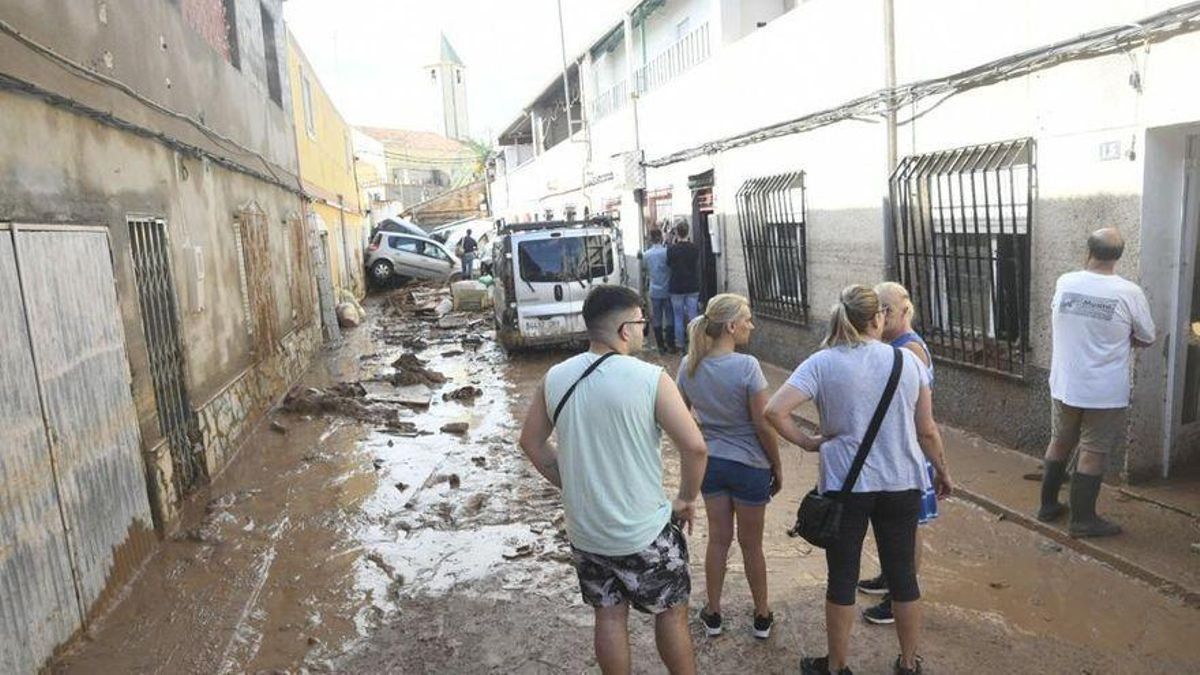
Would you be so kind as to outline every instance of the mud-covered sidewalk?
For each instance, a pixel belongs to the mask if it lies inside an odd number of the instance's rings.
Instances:
[[[370,299],[367,322],[326,354],[205,493],[192,501],[179,532],[161,547],[119,603],[53,665],[55,672],[221,673],[262,672],[545,673],[597,671],[591,647],[591,612],[579,600],[563,530],[558,494],[529,467],[516,446],[517,421],[545,369],[566,355],[546,353],[508,357],[493,344],[485,314],[445,313],[440,292],[417,288]],[[1200,669],[1200,612],[1038,534],[963,501],[951,499],[925,539],[926,671],[933,673],[1047,673],[1194,672]],[[785,447],[785,489],[769,509],[766,548],[777,630],[769,641],[757,642],[748,634],[751,605],[737,550],[732,553],[724,603],[732,630],[709,641],[693,626],[701,672],[795,672],[801,655],[823,654],[823,555],[784,533],[800,496],[814,480],[815,458]],[[897,650],[893,630],[863,625],[855,629],[855,672],[887,673]],[[632,617],[637,672],[660,672],[649,619]],[[694,608],[703,603],[703,524],[691,538]],[[665,447],[669,474],[677,472],[674,451]]]

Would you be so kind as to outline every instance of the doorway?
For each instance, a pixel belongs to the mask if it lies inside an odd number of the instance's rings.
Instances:
[[[692,198],[692,210],[691,219],[694,230],[694,241],[700,250],[700,301],[701,307],[718,292],[717,256],[720,252],[720,245],[715,225],[713,202],[713,170],[689,177],[688,183]]]
[[[1166,440],[1161,472],[1163,477],[1170,475],[1174,464],[1186,460],[1196,461],[1200,452],[1200,266],[1200,140],[1200,133],[1187,136],[1183,171],[1180,231],[1180,260],[1177,297],[1171,323],[1163,332],[1170,338],[1168,371],[1170,402],[1166,427]]]

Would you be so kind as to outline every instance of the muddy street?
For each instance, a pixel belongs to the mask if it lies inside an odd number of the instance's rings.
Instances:
[[[538,476],[516,447],[520,416],[543,372],[565,354],[544,352],[510,357],[494,344],[485,314],[445,312],[441,291],[403,289],[369,299],[367,321],[326,353],[253,435],[230,466],[190,503],[181,526],[142,570],[121,600],[52,665],[59,673],[244,673],[272,672],[521,673],[598,672],[591,649],[591,612],[579,599],[557,492]],[[934,673],[1057,673],[1194,672],[1200,669],[1200,612],[1050,540],[953,498],[925,539],[926,669]],[[752,606],[735,546],[726,585],[728,634],[710,641],[693,625],[701,672],[794,672],[802,655],[823,654],[823,555],[783,533],[815,472],[815,459],[785,447],[785,488],[768,510],[766,551],[777,627],[770,641],[756,642],[748,633]],[[854,629],[855,672],[888,672],[897,650],[893,630],[863,624]],[[631,618],[636,671],[660,672],[649,619]],[[703,516],[690,540],[694,609],[703,602]],[[678,467],[672,448],[665,447],[669,475]],[[864,561],[864,572],[875,572],[874,558]]]

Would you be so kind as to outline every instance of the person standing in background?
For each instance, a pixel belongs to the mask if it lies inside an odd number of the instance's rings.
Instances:
[[[478,249],[478,243],[472,236],[472,231],[468,229],[458,246],[461,263],[461,274],[463,279],[471,279],[472,277],[474,260]]]
[[[1095,230],[1087,240],[1088,254],[1084,269],[1062,275],[1057,281],[1051,309],[1053,348],[1049,383],[1052,400],[1051,437],[1044,459],[1041,504],[1036,518],[1045,523],[1059,519],[1068,509],[1058,501],[1058,493],[1065,480],[1070,455],[1077,446],[1080,450],[1076,469],[1071,481],[1069,534],[1073,537],[1099,537],[1120,534],[1121,526],[1098,516],[1095,510],[1109,456],[1126,440],[1132,348],[1150,346],[1155,340],[1155,327],[1145,295],[1137,285],[1116,274],[1115,269],[1124,249],[1124,240],[1116,228]]]
[[[667,262],[668,249],[663,243],[663,233],[659,230],[651,230],[650,235],[651,246],[645,253],[643,258],[645,262],[649,281],[649,296],[651,304],[651,324],[655,338],[657,349],[661,352],[673,352],[675,343],[674,320],[669,286],[670,282],[670,272]]]
[[[670,282],[669,286],[675,331],[675,347],[687,350],[687,338],[686,327],[698,314],[700,282],[699,265],[699,249],[689,238],[689,225],[685,222],[681,222],[675,227],[676,241],[667,251],[667,261],[670,272]]]

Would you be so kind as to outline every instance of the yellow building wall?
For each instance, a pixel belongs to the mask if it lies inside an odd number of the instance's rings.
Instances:
[[[367,235],[367,220],[362,210],[355,172],[350,125],[345,122],[321,84],[295,38],[288,32],[288,59],[300,174],[305,190],[314,198],[311,207],[324,223],[328,234],[328,257],[332,281],[336,290],[348,289],[357,297],[362,297],[366,291],[363,257],[364,242]]]
[[[326,256],[329,262],[330,274],[335,289],[347,289],[353,292],[356,298],[360,298],[365,294],[364,259],[364,239],[366,235],[366,219],[346,213],[344,223],[338,219],[341,212],[338,208],[321,202],[314,202],[310,206],[324,226],[326,234]]]

